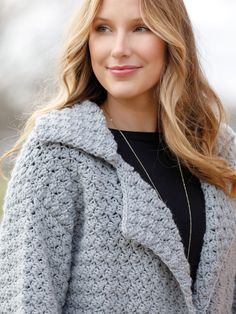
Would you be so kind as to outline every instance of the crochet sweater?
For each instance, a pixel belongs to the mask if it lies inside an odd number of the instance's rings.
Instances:
[[[0,230],[0,314],[16,314],[92,314],[96,313],[113,314],[171,314],[236,313],[236,308],[233,304],[234,284],[236,269],[236,201],[227,197],[223,191],[206,182],[201,181],[206,207],[206,229],[196,281],[192,292],[189,265],[186,259],[180,235],[172,217],[170,209],[158,198],[154,190],[117,152],[117,145],[112,134],[108,128],[102,111],[97,104],[87,101],[70,108],[51,112],[40,117],[18,156],[9,182],[4,204],[4,215]],[[235,168],[235,133],[228,127],[223,125],[219,142],[219,154]]]

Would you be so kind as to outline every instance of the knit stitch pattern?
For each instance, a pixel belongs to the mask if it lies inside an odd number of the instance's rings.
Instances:
[[[184,247],[170,211],[157,196],[153,188],[142,179],[138,173],[117,154],[117,147],[112,134],[105,125],[105,118],[96,104],[87,101],[69,108],[47,114],[39,119],[17,158],[8,186],[4,202],[4,215],[0,230],[0,314],[60,314],[92,314],[97,313],[112,314],[189,314],[225,314],[236,313],[236,308],[232,309],[236,263],[236,201],[228,198],[223,192],[203,181],[202,186],[206,200],[206,210],[207,226],[194,292],[191,291],[191,279],[189,266],[184,254]],[[219,143],[219,152],[236,168],[235,133],[228,127],[223,130]]]

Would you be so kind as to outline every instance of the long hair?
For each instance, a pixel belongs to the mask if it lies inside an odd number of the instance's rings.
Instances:
[[[235,196],[236,176],[236,171],[229,166],[226,161],[221,158],[217,152],[217,144],[221,125],[225,120],[225,113],[221,101],[208,83],[200,66],[192,27],[183,0],[140,0],[140,7],[141,15],[145,23],[152,31],[166,42],[167,52],[165,68],[162,76],[156,87],[155,100],[159,108],[158,123],[164,135],[167,144],[171,151],[178,156],[194,175],[220,188],[229,196]],[[71,22],[59,64],[58,91],[56,97],[42,107],[37,109],[28,119],[19,138],[13,147],[0,158],[0,162],[14,153],[19,152],[23,144],[35,125],[36,118],[53,110],[60,110],[66,107],[71,107],[76,103],[86,100],[94,101],[98,106],[105,101],[107,93],[95,77],[91,64],[88,43],[91,25],[102,3],[102,0],[84,0],[81,7],[73,18]]]

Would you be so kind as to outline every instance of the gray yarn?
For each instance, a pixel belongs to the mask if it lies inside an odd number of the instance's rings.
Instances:
[[[171,212],[157,196],[154,190],[117,152],[117,145],[111,132],[106,126],[106,121],[102,111],[95,103],[86,101],[71,108],[51,112],[40,117],[17,158],[8,186],[4,202],[4,217],[0,229],[0,314],[60,314],[133,314],[188,314],[221,314],[236,313],[236,303],[232,309],[236,265],[236,202],[225,195],[223,191],[208,183],[201,181],[206,203],[206,230],[196,282],[192,294],[190,271],[179,232],[173,220]],[[230,127],[223,125],[219,143],[219,154],[226,159],[236,168],[236,153],[235,134]]]

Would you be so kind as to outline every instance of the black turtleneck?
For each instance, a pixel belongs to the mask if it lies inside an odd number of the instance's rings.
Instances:
[[[185,255],[187,255],[187,251],[189,236],[189,215],[187,201],[177,161],[175,157],[170,151],[164,141],[161,133],[157,132],[144,132],[122,131],[147,171],[163,200],[171,211],[175,222],[178,228],[185,250]],[[204,197],[199,179],[191,174],[189,170],[182,166],[184,178],[191,206],[192,220],[192,237],[189,261],[191,272],[191,276],[194,283],[199,262],[206,225],[205,216],[205,208]],[[118,144],[118,152],[126,162],[133,166],[136,171],[140,174],[142,178],[152,186],[151,182],[147,176],[131,150],[118,130],[109,128]]]

